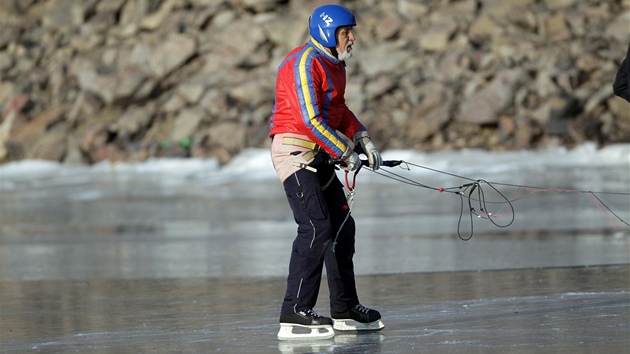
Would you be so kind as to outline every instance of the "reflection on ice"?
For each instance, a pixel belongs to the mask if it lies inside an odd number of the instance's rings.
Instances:
[[[206,277],[130,279],[48,280],[4,283],[0,297],[4,312],[12,315],[0,317],[2,348],[4,352],[24,352],[28,351],[134,353],[154,352],[301,353],[452,353],[489,352],[493,353],[516,352],[592,352],[621,353],[627,351],[629,340],[630,275],[628,266],[591,267],[514,270],[506,271],[415,273],[361,276],[356,279],[364,303],[379,306],[386,326],[381,332],[356,334],[336,334],[333,339],[315,342],[286,342],[277,340],[279,303],[283,290],[284,278],[254,278]],[[326,308],[324,299],[317,308]]]

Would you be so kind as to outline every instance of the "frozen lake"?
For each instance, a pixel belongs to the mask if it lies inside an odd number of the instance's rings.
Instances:
[[[493,153],[470,151],[427,154],[407,151],[385,151],[384,159],[408,161],[404,168],[383,169],[385,175],[362,170],[356,180],[353,214],[357,223],[356,272],[361,303],[381,310],[386,327],[381,332],[368,334],[338,334],[328,341],[288,343],[276,340],[278,314],[284,288],[290,248],[296,227],[266,150],[247,150],[226,167],[211,160],[154,160],[139,164],[101,164],[94,166],[66,166],[51,162],[27,161],[0,165],[0,344],[2,352],[72,352],[128,353],[149,352],[300,353],[377,353],[410,352],[456,353],[485,352],[624,352],[630,345],[630,226],[630,145],[617,145],[598,150],[589,144],[574,150]],[[327,315],[327,289],[324,281],[316,310]],[[458,188],[471,183],[479,183],[471,195],[472,186]],[[482,217],[471,216],[470,205]]]

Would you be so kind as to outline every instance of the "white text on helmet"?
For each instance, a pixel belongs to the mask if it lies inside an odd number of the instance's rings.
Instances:
[[[328,15],[324,12],[323,11],[320,15],[320,18],[328,25],[329,25],[333,22],[333,18]]]

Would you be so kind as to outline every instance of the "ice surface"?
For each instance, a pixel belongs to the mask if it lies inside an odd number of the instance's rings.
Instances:
[[[361,303],[381,310],[386,328],[368,335],[338,334],[332,340],[289,344],[277,341],[277,320],[287,270],[289,253],[296,227],[266,150],[249,149],[224,166],[211,159],[155,159],[140,163],[101,163],[94,166],[71,166],[45,161],[22,161],[0,165],[0,340],[3,352],[115,352],[344,353],[597,352],[622,352],[629,347],[630,265],[629,228],[591,194],[576,191],[594,191],[617,216],[630,220],[630,144],[600,148],[587,144],[576,149],[492,153],[476,150],[432,153],[384,151],[384,159],[407,161],[423,167],[384,169],[432,188],[424,188],[403,184],[365,169],[358,175],[353,210],[357,226],[355,266]],[[497,227],[484,218],[470,219],[459,195],[436,191],[480,179],[489,182],[514,201],[514,222],[488,183],[481,184],[496,222],[507,227]],[[317,310],[327,312],[325,281]],[[539,186],[534,192],[501,184]],[[458,235],[474,231],[471,241],[461,241]]]

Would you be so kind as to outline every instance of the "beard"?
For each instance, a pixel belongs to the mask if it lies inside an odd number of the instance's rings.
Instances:
[[[343,51],[338,54],[338,58],[339,60],[344,61],[351,58],[352,56],[352,52],[347,49],[353,45],[353,42],[348,42],[345,47]]]

